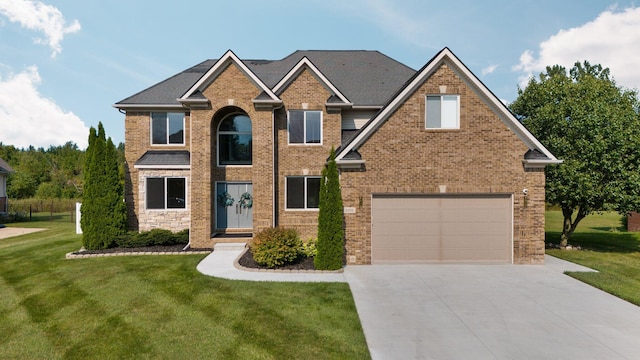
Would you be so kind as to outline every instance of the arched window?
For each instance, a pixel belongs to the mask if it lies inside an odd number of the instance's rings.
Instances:
[[[218,129],[218,165],[222,166],[227,165],[252,165],[252,127],[250,118],[245,114],[239,113],[235,113],[226,116],[221,122]]]

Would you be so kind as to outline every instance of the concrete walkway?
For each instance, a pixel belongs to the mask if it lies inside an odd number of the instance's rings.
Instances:
[[[197,266],[197,270],[206,275],[227,279],[236,280],[261,281],[292,282],[346,282],[343,272],[322,272],[314,271],[310,272],[265,270],[241,269],[235,266],[235,262],[245,249],[245,243],[221,243],[215,245],[213,252],[200,262]]]
[[[202,274],[228,279],[256,281],[321,282],[349,282],[368,345],[373,359],[595,359],[640,359],[640,308],[618,298],[564,275],[563,271],[594,271],[550,256],[545,257],[546,265],[452,265],[448,264],[418,265],[375,265],[347,266],[343,273],[322,273],[255,271],[241,270],[233,264],[244,250],[244,244],[221,244],[196,267]]]
[[[345,276],[350,285],[368,345],[373,359],[640,359],[640,308],[563,274],[563,270],[582,271],[589,269],[548,256],[545,266],[509,265],[379,265],[346,266]]]
[[[8,238],[11,237],[18,236],[35,232],[46,230],[47,229],[41,228],[27,228],[7,227],[3,227],[5,228],[0,228],[0,239]]]

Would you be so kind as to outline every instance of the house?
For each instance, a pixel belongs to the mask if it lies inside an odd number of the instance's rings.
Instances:
[[[7,185],[7,180],[8,174],[14,171],[1,157],[0,160],[0,213],[8,213],[8,206]]]
[[[542,264],[544,260],[544,166],[561,162],[524,128],[503,104],[448,48],[442,49],[418,72],[377,51],[297,51],[280,60],[242,60],[229,50],[220,59],[204,61],[113,105],[125,114],[127,176],[126,198],[130,228],[144,230],[159,227],[173,230],[190,229],[190,245],[195,248],[210,247],[229,233],[253,233],[272,226],[296,227],[304,239],[316,236],[320,174],[332,147],[336,148],[344,207],[346,259],[348,264],[399,262],[462,262]]]

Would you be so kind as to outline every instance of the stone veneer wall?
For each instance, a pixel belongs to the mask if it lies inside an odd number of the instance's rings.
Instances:
[[[139,191],[140,187],[139,178],[140,174],[140,170],[134,167],[136,161],[140,159],[147,150],[189,150],[191,127],[189,112],[184,109],[165,109],[158,112],[185,112],[185,132],[184,130],[185,141],[185,145],[151,145],[150,125],[151,121],[150,116],[151,111],[127,111],[125,121],[125,158],[126,162],[125,171],[125,200],[127,207],[127,221],[128,229],[136,231],[140,230],[140,226],[147,228],[148,226],[142,224],[139,215],[140,210],[145,208],[137,201],[140,197]]]
[[[176,232],[189,228],[191,219],[189,186],[190,182],[190,170],[154,170],[140,169],[138,183],[138,218],[140,222],[139,231],[146,231],[157,228],[170,230]],[[145,179],[149,177],[182,177],[186,179],[186,209],[146,209],[146,198]]]

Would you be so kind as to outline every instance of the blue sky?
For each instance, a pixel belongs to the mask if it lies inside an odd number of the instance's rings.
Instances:
[[[610,68],[618,84],[630,88],[640,88],[640,6],[632,1],[559,0],[484,0],[439,1],[425,0],[279,0],[191,1],[169,2],[145,0],[0,0],[0,142],[18,147],[59,145],[71,140],[84,149],[89,127],[102,122],[115,143],[124,141],[124,117],[113,104],[201,61],[222,56],[230,48],[242,59],[281,59],[297,49],[355,49],[378,50],[415,69],[419,69],[444,46],[448,47],[504,102],[516,99],[518,84],[525,84],[528,76],[542,72],[546,65],[561,64],[570,68],[575,61],[587,60]]]

